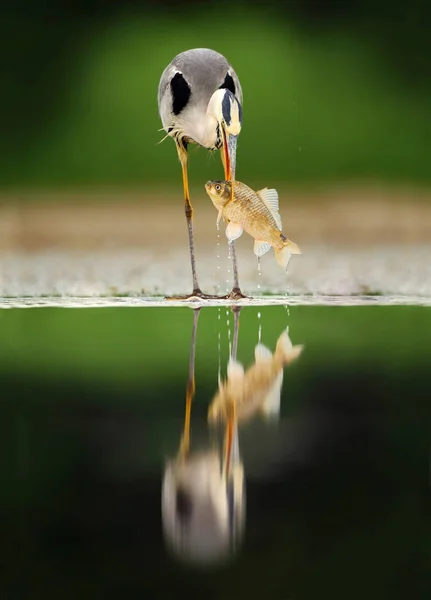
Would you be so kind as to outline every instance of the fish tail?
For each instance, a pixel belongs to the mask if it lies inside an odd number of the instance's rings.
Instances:
[[[283,247],[280,249],[275,250],[275,254],[277,262],[283,269],[287,270],[287,267],[292,254],[302,254],[297,244],[290,240],[286,239],[284,242]]]
[[[283,364],[287,365],[294,360],[301,354],[303,347],[302,345],[293,346],[288,333],[288,328],[279,336],[276,346],[275,354],[278,360]]]

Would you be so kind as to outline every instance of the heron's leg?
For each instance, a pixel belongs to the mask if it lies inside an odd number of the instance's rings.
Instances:
[[[239,281],[235,243],[234,241],[229,241],[229,246],[230,254],[232,259],[233,277],[233,287],[230,293],[229,297],[232,299],[236,299],[247,298],[241,291],[239,285]],[[224,169],[225,177],[227,181],[231,181],[232,174],[229,167],[228,170],[226,163],[224,148],[222,146],[220,153]]]
[[[227,420],[225,434],[224,462],[224,470],[227,475],[230,470],[232,462],[232,457],[233,451],[237,442],[238,431],[237,426],[236,406],[236,402],[234,401],[231,408],[229,416]]]
[[[232,258],[233,278],[234,279],[233,283],[233,287],[230,295],[232,299],[237,299],[246,297],[241,291],[239,285],[239,281],[237,264],[237,260],[235,246],[235,241],[229,241],[230,254]]]
[[[193,282],[193,293],[199,293],[200,289],[198,283],[196,271],[194,245],[193,222],[193,208],[190,199],[188,180],[187,162],[188,156],[186,143],[179,141],[181,142],[177,142],[177,150],[182,169],[185,209],[185,214],[187,222],[191,263]]]
[[[190,423],[192,402],[195,394],[195,353],[198,319],[200,311],[200,307],[196,309],[193,309],[193,324],[190,351],[189,376],[186,391],[186,403],[184,423],[184,427],[180,449],[180,454],[184,455],[188,454],[190,446]]]
[[[187,143],[180,141],[176,141],[177,150],[182,169],[185,207],[185,212],[187,223],[189,241],[189,245],[193,282],[193,290],[190,295],[170,298],[172,300],[211,299],[220,299],[220,297],[216,295],[204,294],[201,290],[198,283],[196,271],[194,245],[193,222],[193,209],[190,198],[188,182],[187,162],[188,158],[187,147]],[[221,297],[226,299],[226,296]]]
[[[237,442],[237,415],[236,398],[233,398],[232,404],[228,407],[227,416],[227,421],[225,433],[225,451],[224,462],[226,473],[228,473],[232,462],[232,454],[235,446],[233,442]],[[238,344],[239,323],[241,308],[240,306],[232,306],[232,311],[234,315],[234,327],[233,342],[231,356],[232,360],[236,361]]]

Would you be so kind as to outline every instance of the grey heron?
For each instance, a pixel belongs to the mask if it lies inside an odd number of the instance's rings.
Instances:
[[[218,297],[202,293],[198,283],[195,261],[193,226],[193,209],[189,193],[187,163],[188,159],[188,144],[193,143],[200,145],[210,150],[220,150],[226,180],[235,180],[237,138],[241,130],[242,118],[242,89],[236,73],[224,56],[211,49],[198,48],[185,51],[177,55],[162,73],[158,89],[158,108],[163,127],[167,135],[174,139],[182,169],[186,220],[188,228],[189,244],[193,283],[193,291],[189,297],[210,298]],[[229,242],[232,257],[234,282],[229,298],[236,299],[244,297],[239,286],[237,263],[234,242]]]

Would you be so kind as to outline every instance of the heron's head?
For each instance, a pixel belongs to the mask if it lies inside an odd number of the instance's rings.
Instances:
[[[168,546],[178,558],[191,564],[215,565],[225,562],[239,549],[245,526],[245,479],[241,458],[232,453],[232,464],[227,475],[221,471],[219,451],[212,450],[190,455],[186,461],[176,459],[169,461],[165,468],[162,487],[162,520],[164,536]]]
[[[223,146],[225,170],[225,176],[227,180],[235,180],[237,139],[241,130],[242,122],[242,108],[240,103],[233,93],[227,89],[218,89],[212,96],[208,105],[207,113],[217,121],[223,141]]]

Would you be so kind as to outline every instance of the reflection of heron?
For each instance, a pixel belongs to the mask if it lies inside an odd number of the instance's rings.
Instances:
[[[193,209],[189,194],[187,164],[188,156],[187,149],[189,143],[195,143],[212,150],[220,149],[226,180],[235,180],[237,138],[241,130],[242,114],[242,91],[237,75],[224,56],[212,50],[199,48],[183,52],[175,57],[162,73],[158,90],[158,105],[163,127],[168,135],[174,138],[182,169],[186,217],[188,226],[189,244],[193,281],[193,291],[189,297],[210,298],[218,297],[203,294],[199,286],[196,272],[193,229]],[[230,244],[233,262],[234,285],[230,295],[232,299],[243,297],[239,286],[235,249],[233,243]]]
[[[200,309],[194,309],[193,326],[190,353],[189,380],[187,385],[184,429],[179,451],[176,457],[168,462],[165,469],[162,488],[162,519],[165,538],[172,550],[183,559],[208,564],[225,559],[236,550],[243,536],[245,521],[245,491],[244,472],[240,456],[236,423],[229,421],[225,428],[222,458],[217,448],[193,453],[190,449],[190,419],[192,403],[195,391],[194,370],[197,327]],[[239,309],[235,309],[234,349],[237,345],[239,318]]]

